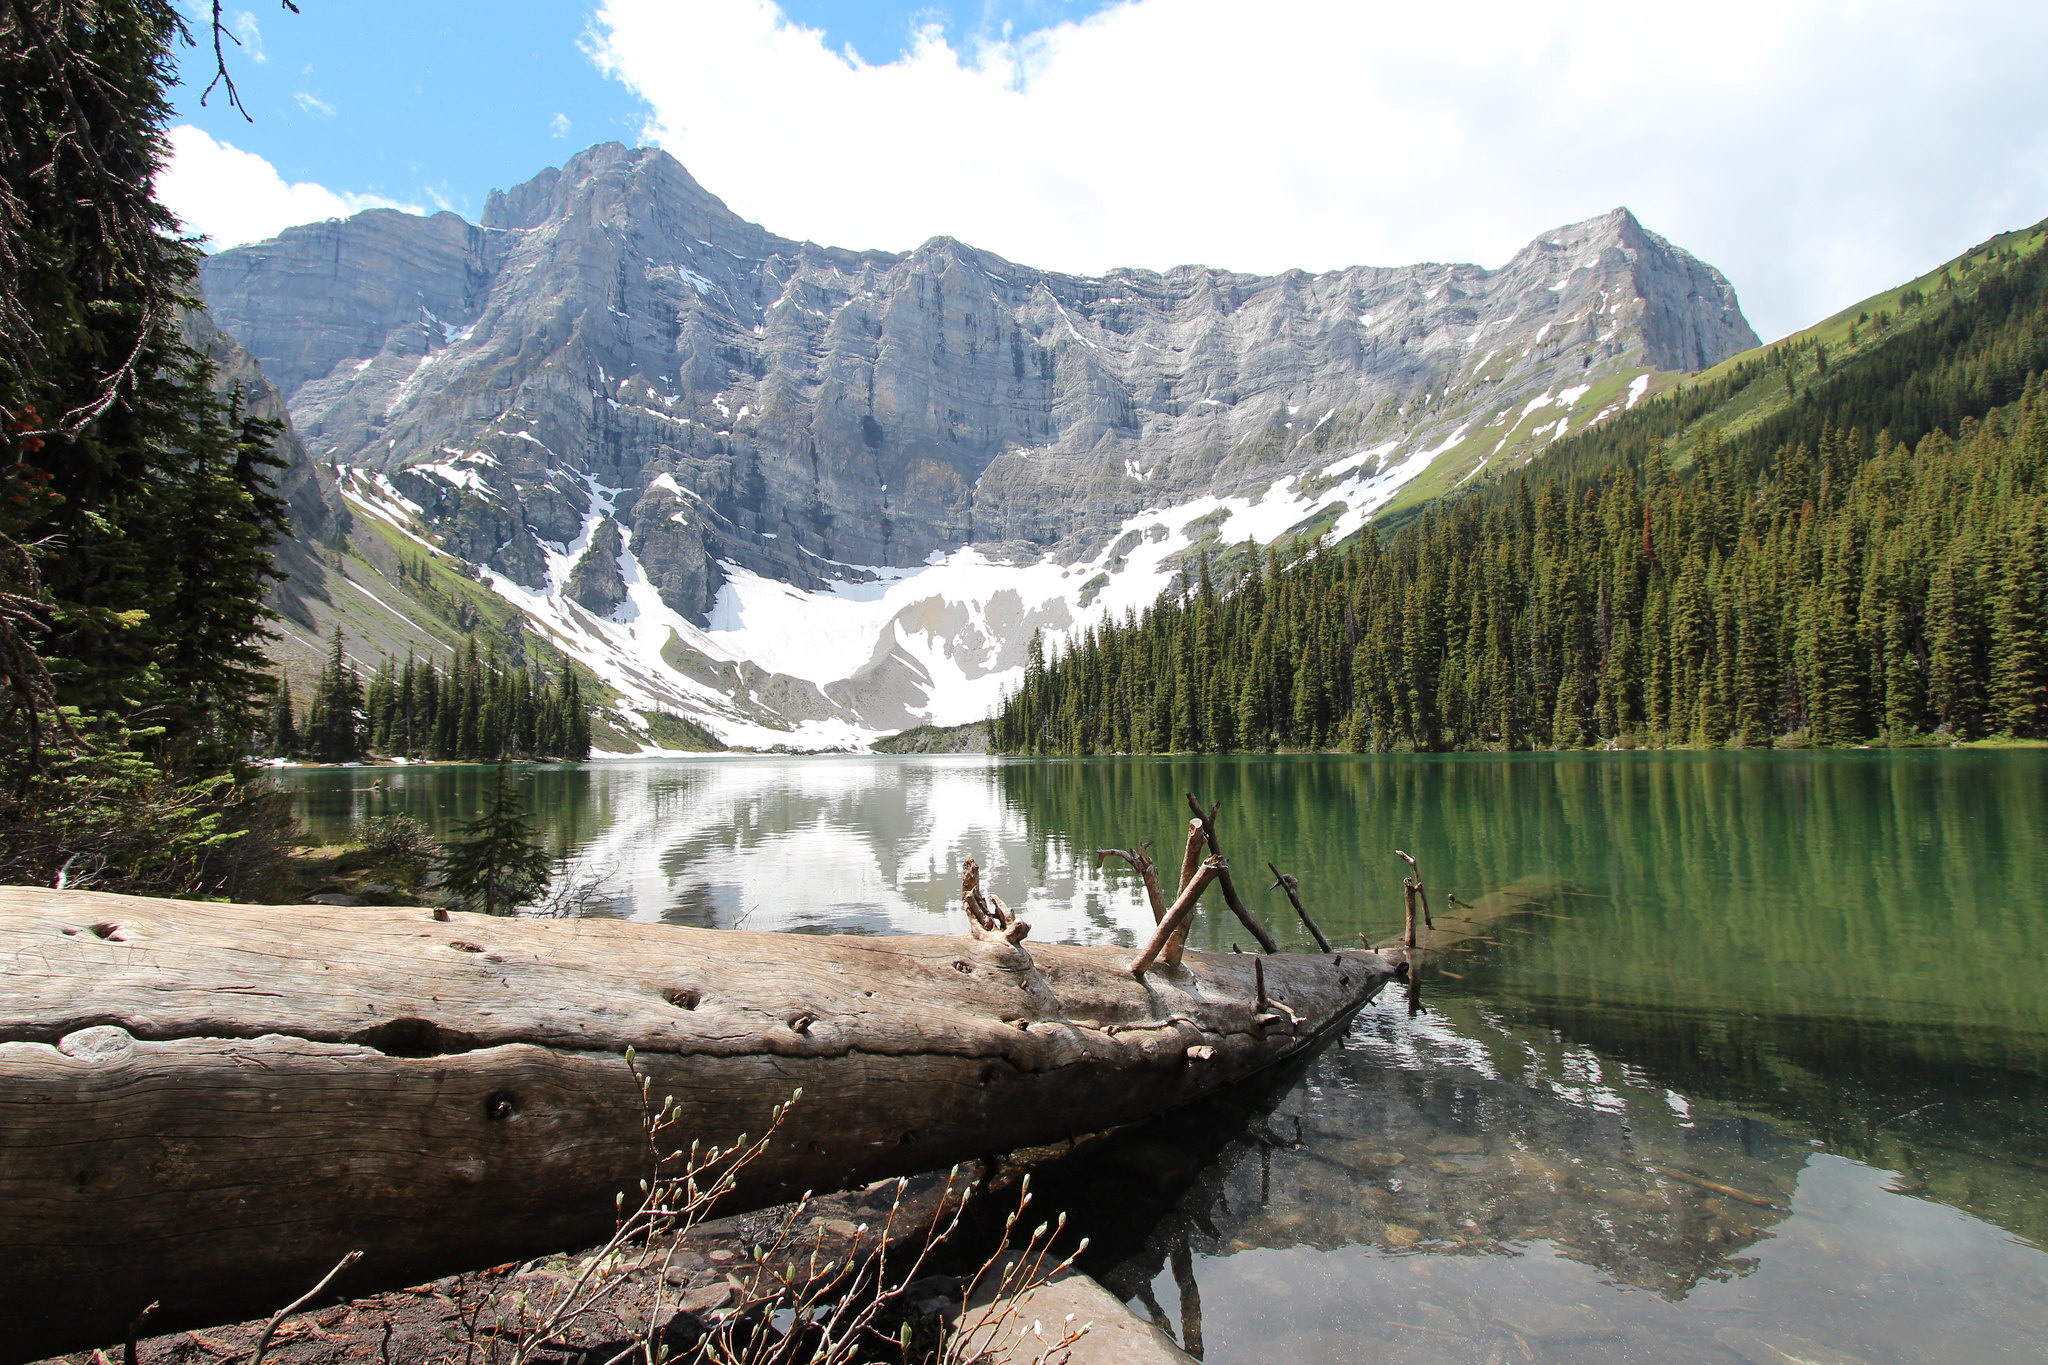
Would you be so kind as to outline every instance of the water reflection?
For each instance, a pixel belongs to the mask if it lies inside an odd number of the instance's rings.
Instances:
[[[948,930],[960,859],[977,857],[999,894],[1027,905],[1039,937],[1085,942],[1124,940],[1149,920],[1128,872],[1092,870],[1091,849],[1152,839],[1162,867],[1177,865],[1187,790],[1222,803],[1226,844],[1241,865],[1276,864],[1301,878],[1304,899],[1333,938],[1387,934],[1401,918],[1397,846],[1418,854],[1434,888],[1470,898],[1537,877],[1575,890],[1554,918],[1463,967],[1471,991],[1617,1008],[1643,1004],[1831,1018],[1884,1027],[1911,1021],[1894,1041],[1931,1058],[2048,1071],[2048,997],[2027,965],[2048,958],[2048,755],[2041,752],[1912,752],[1237,758],[1002,762],[972,757],[719,758],[517,769],[572,876],[604,883],[611,912],[692,924],[875,932]],[[363,815],[404,809],[444,832],[479,806],[492,771],[463,767],[286,771],[315,834],[336,838]],[[1303,941],[1281,894],[1246,876],[1246,896],[1287,941]],[[1228,916],[1204,916],[1194,929],[1196,945],[1224,949],[1243,933]]]
[[[591,889],[590,899],[613,914],[695,926],[841,933],[958,932],[959,864],[976,857],[991,888],[1025,910],[1039,938],[1073,942],[1131,942],[1152,920],[1133,891],[1088,867],[1087,852],[1007,796],[998,766],[983,758],[835,758],[713,759],[577,766],[527,766],[514,770],[556,853],[567,860],[560,879]],[[281,779],[299,792],[304,819],[315,838],[342,839],[353,821],[388,812],[411,813],[445,836],[478,808],[494,775],[484,767],[419,767],[398,769],[299,770]]]
[[[1091,849],[1152,838],[1162,866],[1177,864],[1187,790],[1223,803],[1226,844],[1241,865],[1285,868],[1331,937],[1384,936],[1400,921],[1398,846],[1419,856],[1433,889],[1469,901],[1514,887],[1538,908],[1440,964],[1417,1022],[1391,997],[1252,1111],[1181,1115],[1068,1166],[1059,1195],[1097,1241],[1096,1270],[1211,1361],[1982,1361],[2039,1359],[2048,1310],[2048,1003],[2036,971],[2048,945],[2048,754],[1921,754],[1544,755],[1003,762],[974,758],[713,759],[519,770],[571,880],[601,884],[606,912],[687,924],[839,932],[958,932],[957,865],[975,856],[994,890],[1025,906],[1037,939],[1128,943],[1150,923],[1129,873],[1092,870]],[[445,832],[482,803],[487,768],[290,772],[311,828],[332,838],[364,815],[405,809]],[[1245,877],[1246,896],[1287,941],[1301,939],[1281,894]],[[1223,913],[1199,921],[1194,942],[1223,949],[1243,932]]]
[[[1573,1038],[1616,1068],[1668,1078],[1700,1102],[1733,1112],[1768,1116],[1775,1126],[1890,1175],[1890,1190],[1949,1205],[2005,1229],[2037,1249],[2048,1246],[2048,1072],[1971,1063],[1968,1053],[2014,1053],[2010,1039],[1992,1043],[1968,1036],[1944,1048],[1908,1019],[1887,1027],[1798,1014],[1601,1007],[1547,1000],[1505,999],[1493,1006],[1530,1027]]]
[[[1985,1222],[1906,1194],[1889,1173],[1838,1154],[1797,1125],[1715,1102],[1511,1010],[1457,1001],[1412,1023],[1395,1004],[1363,1013],[1346,1038],[1252,1110],[1212,1110],[1122,1135],[1041,1178],[1047,1206],[1075,1209],[1099,1244],[1090,1269],[1209,1361],[1828,1361],[2034,1360],[2048,1323],[2048,1258]],[[1975,1172],[2009,1186],[2026,1183],[2026,1168],[2010,1161]]]

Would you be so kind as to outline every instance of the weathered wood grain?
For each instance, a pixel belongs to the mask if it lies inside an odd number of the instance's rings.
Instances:
[[[227,906],[14,887],[0,890],[0,1286],[0,1355],[22,1360],[115,1338],[145,1303],[163,1302],[152,1328],[244,1316],[289,1301],[350,1249],[367,1253],[345,1289],[398,1284],[601,1239],[651,1163],[629,1045],[656,1098],[675,1095],[686,1119],[670,1136],[721,1143],[762,1131],[774,1107],[803,1089],[776,1142],[749,1170],[738,1202],[756,1205],[1110,1127],[1198,1098],[1294,1053],[1377,991],[1394,969],[1372,952],[1267,957],[1267,991],[1304,1022],[1259,1022],[1249,957],[1189,953],[1180,969],[1130,976],[1129,951],[945,937],[845,938],[688,929],[605,920],[433,919],[426,909]]]

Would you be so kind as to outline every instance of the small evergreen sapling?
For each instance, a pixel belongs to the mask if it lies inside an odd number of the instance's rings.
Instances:
[[[494,915],[509,915],[544,892],[552,880],[552,861],[508,776],[506,765],[500,761],[490,802],[481,815],[461,826],[459,836],[447,844],[440,861],[441,883],[456,905]]]

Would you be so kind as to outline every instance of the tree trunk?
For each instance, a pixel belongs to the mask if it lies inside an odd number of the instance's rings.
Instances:
[[[1129,950],[934,937],[854,938],[701,930],[609,920],[434,919],[427,909],[239,906],[15,888],[0,890],[0,1285],[0,1358],[29,1359],[116,1339],[146,1303],[162,1301],[151,1330],[248,1316],[289,1301],[351,1249],[366,1253],[337,1288],[352,1294],[602,1240],[651,1167],[639,1078],[656,1106],[674,1095],[685,1119],[665,1136],[683,1148],[763,1133],[774,1109],[802,1088],[771,1148],[748,1169],[731,1211],[1117,1126],[1199,1098],[1301,1050],[1377,992],[1394,969],[1364,951],[1265,958],[1266,993],[1302,1020],[1259,1021],[1251,958],[1190,952],[1181,968],[1132,977]]]

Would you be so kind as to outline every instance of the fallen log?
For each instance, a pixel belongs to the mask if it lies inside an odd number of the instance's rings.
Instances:
[[[1374,995],[1396,969],[1374,952],[1266,957],[1257,986],[1252,958],[1202,953],[1134,977],[1127,949],[1011,943],[998,936],[861,938],[702,930],[607,920],[434,919],[424,908],[247,907],[14,887],[0,890],[0,1285],[0,1356],[25,1360],[117,1339],[145,1305],[159,1300],[151,1331],[230,1320],[286,1304],[350,1250],[366,1253],[336,1287],[352,1294],[601,1240],[653,1165],[641,1081],[656,1104],[673,1095],[682,1119],[663,1135],[678,1148],[765,1132],[775,1109],[801,1088],[770,1148],[744,1171],[730,1212],[1111,1127],[1205,1096],[1302,1050]]]

